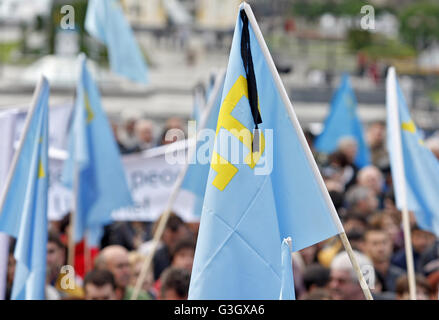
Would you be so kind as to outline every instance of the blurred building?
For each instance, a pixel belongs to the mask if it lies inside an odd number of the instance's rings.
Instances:
[[[128,19],[132,25],[148,27],[157,28],[164,28],[167,23],[167,16],[165,8],[161,0],[123,0],[124,9]]]

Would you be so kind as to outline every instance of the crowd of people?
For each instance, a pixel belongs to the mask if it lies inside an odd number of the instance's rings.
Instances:
[[[329,192],[361,268],[368,272],[367,281],[375,299],[408,299],[409,292],[401,213],[396,209],[389,158],[385,143],[386,128],[384,123],[377,121],[368,125],[365,134],[371,153],[371,164],[360,169],[354,164],[357,151],[356,141],[350,137],[340,138],[337,151],[327,155],[316,153],[313,148],[313,135],[307,131],[305,133]],[[47,299],[88,299],[93,300],[130,299],[146,258],[153,248],[152,238],[159,222],[119,221],[105,227],[105,232],[99,248],[88,248],[84,242],[77,244],[75,250],[74,280],[66,281],[66,273],[68,240],[70,231],[70,216],[66,215],[63,221],[51,221],[47,249]],[[316,300],[364,299],[364,295],[350,261],[338,236],[293,253],[294,280],[297,299]],[[199,224],[184,222],[175,211],[169,218],[148,272],[142,284],[137,299],[187,299]],[[419,228],[411,211],[411,236],[416,275],[416,299],[438,299],[439,281],[439,240],[434,234]],[[129,119],[123,125],[112,123],[115,135],[122,154],[137,152],[174,141],[166,141],[166,132],[172,129],[185,130],[184,122],[178,118],[171,118],[166,121],[161,134],[157,136],[154,121]],[[10,249],[7,280],[9,297],[11,291],[15,265],[12,241]],[[424,142],[439,159],[439,145],[437,137]]]

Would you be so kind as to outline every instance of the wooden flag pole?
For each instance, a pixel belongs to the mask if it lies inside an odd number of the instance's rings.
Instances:
[[[386,86],[386,98],[388,106],[389,118],[391,122],[386,125],[393,127],[395,131],[395,138],[394,140],[396,153],[395,160],[395,166],[391,171],[395,170],[396,175],[402,178],[400,186],[402,204],[402,215],[404,238],[407,270],[409,285],[409,295],[411,300],[416,300],[416,286],[411,235],[409,213],[407,203],[407,195],[405,174],[402,147],[400,127],[400,120],[398,106],[398,102],[396,90],[396,74],[395,70],[392,66],[388,72]]]
[[[348,254],[366,299],[373,300],[371,293],[358,264],[337,213],[316,164],[313,156],[304,135],[290,100],[280,78],[273,60],[271,56],[255,17],[250,6],[244,1],[240,6],[240,10],[243,9],[246,13],[260,47],[262,51],[282,100],[287,112],[294,127],[309,163],[312,169],[317,182],[319,185],[323,196],[329,208],[334,222],[338,229],[341,240]]]
[[[91,249],[88,243],[87,238],[89,237],[85,236],[84,239],[84,274],[86,274],[93,269],[92,266],[92,258]]]
[[[194,156],[196,151],[196,144],[198,140],[198,136],[200,132],[198,132],[197,139],[193,140],[194,145],[191,149],[190,145],[189,145],[188,160],[180,172],[174,185],[167,203],[166,208],[160,219],[152,241],[152,247],[142,265],[142,267],[131,297],[131,300],[136,300],[148,272],[158,245],[165,229],[166,224],[172,211],[172,208],[177,198],[178,194],[187,172],[191,160]],[[199,128],[204,128],[207,122],[209,116],[214,106],[216,100],[222,88],[223,80],[225,76],[225,72],[223,69],[217,77],[212,93],[206,105],[206,113],[205,111]],[[188,139],[188,144],[192,143]]]
[[[73,199],[73,209],[70,215],[70,229],[68,243],[68,264],[74,268],[75,256],[75,233],[77,221],[78,199],[79,177],[78,163],[74,162],[74,166]]]

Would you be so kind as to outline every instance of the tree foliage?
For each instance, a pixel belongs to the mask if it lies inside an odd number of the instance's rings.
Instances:
[[[411,45],[419,50],[421,50],[428,46],[433,42],[439,40],[439,2],[437,0],[433,1],[420,1],[412,4],[403,9],[400,14],[400,33],[404,41]]]

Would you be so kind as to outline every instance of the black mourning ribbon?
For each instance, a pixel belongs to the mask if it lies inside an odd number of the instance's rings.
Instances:
[[[240,10],[240,16],[243,23],[241,42],[241,55],[245,69],[248,88],[248,94],[249,102],[253,119],[255,124],[255,128],[252,142],[253,152],[259,151],[259,131],[258,124],[262,123],[261,115],[259,111],[258,104],[258,97],[256,81],[250,45],[249,25],[249,21],[247,16],[244,10]]]

